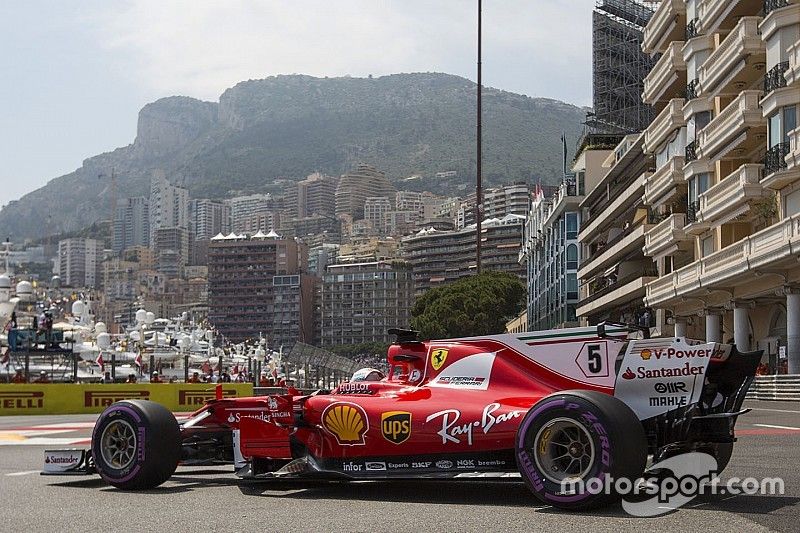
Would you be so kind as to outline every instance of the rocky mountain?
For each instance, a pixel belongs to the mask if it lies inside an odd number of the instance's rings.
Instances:
[[[147,195],[153,170],[163,169],[173,182],[184,183],[195,197],[220,198],[241,192],[280,192],[288,185],[316,170],[338,176],[363,161],[382,169],[401,188],[464,196],[473,187],[475,171],[475,84],[465,78],[439,73],[418,73],[369,78],[316,78],[302,75],[278,76],[239,83],[222,94],[218,103],[183,97],[168,97],[146,105],[139,113],[137,136],[133,144],[84,160],[82,167],[13,202],[0,211],[0,231],[15,237],[37,237],[45,233],[72,232],[109,216],[112,193],[108,177],[113,166],[117,174],[117,196]],[[577,138],[585,110],[556,100],[534,98],[490,88],[484,88],[484,175],[487,185],[523,180],[557,181],[561,173],[561,133]],[[457,178],[436,179],[435,172],[456,170]],[[421,175],[420,179],[406,180],[410,175]]]

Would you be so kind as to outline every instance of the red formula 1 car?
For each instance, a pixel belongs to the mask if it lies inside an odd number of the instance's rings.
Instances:
[[[250,479],[296,477],[355,480],[383,480],[417,478],[521,478],[540,500],[561,508],[586,508],[609,502],[613,494],[564,489],[566,483],[593,478],[636,479],[644,473],[648,459],[656,461],[688,451],[703,451],[716,457],[720,470],[728,463],[734,440],[734,425],[762,354],[739,352],[731,345],[698,342],[680,338],[628,339],[637,328],[618,324],[602,324],[596,327],[420,342],[411,331],[393,330],[399,339],[388,350],[389,375],[378,381],[350,381],[332,391],[210,401],[180,426],[169,411],[149,401],[121,401],[107,408],[96,422],[90,451],[49,451],[50,473],[97,471],[108,483],[123,489],[148,489],[165,482],[179,465],[233,463],[237,476]]]

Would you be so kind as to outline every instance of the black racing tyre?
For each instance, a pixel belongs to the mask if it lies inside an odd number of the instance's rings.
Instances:
[[[163,406],[157,403],[145,400],[126,400],[117,402],[110,406],[100,415],[93,430],[91,447],[93,459],[97,470],[101,477],[115,487],[128,490],[140,490],[154,488],[166,481],[174,472],[180,459],[181,447],[181,439],[179,426],[173,414]]]
[[[528,488],[544,503],[566,510],[579,510],[595,508],[615,501],[620,497],[612,490],[614,480],[627,479],[632,483],[643,475],[647,459],[647,441],[644,429],[634,412],[618,398],[599,392],[578,390],[555,393],[540,400],[528,412],[519,427],[515,441],[515,449],[518,468]]]

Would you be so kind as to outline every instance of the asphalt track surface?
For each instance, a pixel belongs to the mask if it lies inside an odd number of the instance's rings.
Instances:
[[[363,482],[359,483],[241,482],[226,468],[180,468],[169,482],[154,491],[127,493],[104,484],[98,477],[47,477],[38,475],[48,438],[58,443],[87,441],[95,415],[16,417],[0,417],[0,530],[7,531],[332,531],[494,531],[679,532],[684,531],[705,532],[800,531],[800,402],[749,402],[745,404],[754,410],[738,420],[739,439],[729,466],[721,477],[783,477],[785,484],[784,495],[700,496],[683,508],[657,518],[637,518],[627,515],[619,505],[594,513],[567,513],[539,504],[521,483],[451,482]]]

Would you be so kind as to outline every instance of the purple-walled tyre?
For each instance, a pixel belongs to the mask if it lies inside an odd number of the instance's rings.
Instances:
[[[142,490],[157,487],[169,478],[174,472],[180,459],[181,447],[180,429],[174,416],[170,411],[160,404],[145,400],[125,400],[112,404],[100,415],[93,430],[91,446],[92,456],[96,469],[102,478],[115,487],[128,490]]]
[[[628,479],[632,484],[643,474],[647,458],[647,440],[642,424],[628,406],[614,396],[592,391],[564,391],[547,396],[534,405],[520,424],[515,441],[515,451],[519,470],[529,489],[543,502],[561,509],[578,510],[594,508],[614,502],[620,497],[614,490],[615,480]]]

